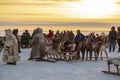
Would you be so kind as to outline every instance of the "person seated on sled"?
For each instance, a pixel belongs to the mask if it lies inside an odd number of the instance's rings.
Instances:
[[[77,30],[77,35],[75,37],[74,41],[76,44],[77,46],[80,41],[85,41],[85,36],[79,31],[81,30]]]
[[[67,31],[67,34],[66,32],[65,37],[64,48],[61,49],[64,51],[71,51],[71,49],[72,45],[71,47],[68,45],[73,44],[74,36],[73,31]]]
[[[93,34],[95,33],[92,33],[90,34],[91,38],[91,42],[93,43],[97,42],[97,39],[95,35]]]

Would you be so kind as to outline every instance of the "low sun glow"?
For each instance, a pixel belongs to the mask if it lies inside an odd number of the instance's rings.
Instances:
[[[114,14],[116,13],[117,9],[117,8],[116,4],[117,0],[83,0],[79,2],[70,3],[66,3],[64,4],[68,5],[69,8],[70,6],[72,11],[73,9],[72,16],[74,15],[78,17],[81,16],[79,17],[90,18],[104,18],[109,17]]]
[[[118,22],[120,21],[119,18],[120,18],[119,13],[120,15],[120,7],[119,0],[10,0],[0,0],[0,20],[4,21],[8,20],[9,21],[56,21],[54,22],[59,21],[65,22],[68,21],[84,21],[82,20],[88,21],[92,19],[94,21],[103,19],[107,21],[115,21],[116,18]]]

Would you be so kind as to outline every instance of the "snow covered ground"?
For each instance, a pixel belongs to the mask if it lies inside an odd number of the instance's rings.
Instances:
[[[100,71],[105,70],[107,70],[106,58],[105,60],[105,57],[103,61],[99,60],[95,62],[96,61],[82,61],[71,63],[72,62],[60,61],[54,63],[50,62],[42,62],[28,61],[29,56],[30,54],[30,50],[32,49],[21,49],[22,53],[20,54],[21,56],[21,61],[18,62],[17,65],[7,65],[1,61],[2,55],[1,53],[0,56],[0,80],[120,80],[120,76],[105,74]],[[107,54],[109,54],[109,57],[118,57],[119,54],[120,56],[120,53],[117,53],[117,49],[116,52],[112,53],[112,52]],[[111,69],[115,69],[114,65],[113,68]]]

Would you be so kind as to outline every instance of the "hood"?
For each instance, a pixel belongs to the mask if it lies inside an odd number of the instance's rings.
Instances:
[[[38,34],[42,34],[42,29],[40,28],[38,28],[37,31]]]
[[[12,31],[10,29],[6,29],[5,32],[6,37],[9,36],[13,35],[12,34]]]

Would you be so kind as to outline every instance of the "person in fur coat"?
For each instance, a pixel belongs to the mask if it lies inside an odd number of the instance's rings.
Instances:
[[[3,59],[2,57],[3,62],[6,62],[6,64],[16,65],[16,62],[20,60],[20,57],[18,51],[18,42],[15,36],[16,35],[13,35],[11,30],[10,29],[6,29],[8,30],[5,30],[5,41],[3,55]]]
[[[31,60],[36,59],[34,60],[39,61],[43,60],[43,58],[45,55],[46,46],[46,42],[44,41],[46,41],[45,37],[42,32],[42,30],[43,29],[39,28],[37,29],[37,33],[36,33],[31,41],[31,45],[32,47],[31,54],[29,60]]]

